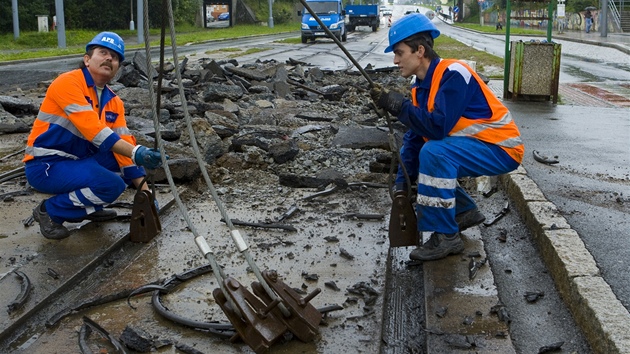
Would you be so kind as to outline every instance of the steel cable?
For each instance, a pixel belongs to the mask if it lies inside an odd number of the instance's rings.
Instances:
[[[240,233],[233,225],[215,189],[209,176],[197,144],[193,127],[188,109],[180,71],[176,69],[175,71],[186,124],[193,151],[205,182],[212,197],[229,229],[233,240],[239,252],[243,254],[248,264],[272,301],[276,299],[276,295],[266,282],[252,257],[246,244]],[[153,117],[156,140],[161,153],[164,169],[171,189],[181,213],[195,238],[195,242],[210,264],[217,279],[221,290],[234,311],[240,315],[240,311],[227,292],[223,283],[225,276],[222,269],[218,265],[213,252],[203,237],[198,234],[177,192],[169,169],[166,163],[164,149],[160,134],[159,119],[154,109]],[[169,23],[173,59],[175,69],[179,66],[171,0],[165,0]],[[145,48],[147,60],[147,67],[151,67],[150,48],[148,40],[149,36],[148,21],[148,0],[144,0],[144,20]],[[148,74],[151,103],[155,107],[152,77]],[[290,316],[290,311],[280,302],[279,307],[284,316]]]

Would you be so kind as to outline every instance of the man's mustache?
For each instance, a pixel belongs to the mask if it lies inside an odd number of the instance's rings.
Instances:
[[[111,69],[113,69],[113,65],[109,62],[103,62],[105,63],[101,64],[101,66],[106,66],[110,68]]]

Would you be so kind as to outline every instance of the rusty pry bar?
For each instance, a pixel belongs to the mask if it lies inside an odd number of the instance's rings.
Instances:
[[[396,247],[417,246],[419,239],[417,227],[417,220],[415,212],[407,194],[403,191],[399,191],[395,193],[392,203],[392,208],[390,216],[389,233],[389,237],[390,247]]]
[[[322,291],[318,288],[303,298],[299,294],[280,279],[276,271],[263,271],[262,274],[271,289],[276,293],[283,303],[291,312],[290,316],[283,316],[279,309],[272,310],[277,317],[281,319],[290,331],[299,339],[304,342],[309,342],[315,339],[318,333],[319,325],[323,315],[309,302]],[[254,282],[252,285],[253,292],[266,303],[271,303],[271,299],[260,283]]]
[[[273,310],[280,303],[279,299],[268,305],[264,303],[233,278],[229,277],[224,279],[225,290],[233,300],[234,304],[238,307],[238,313],[232,309],[223,292],[218,288],[213,291],[213,295],[216,302],[222,309],[232,324],[237,333],[230,340],[235,343],[239,338],[247,344],[257,353],[263,353],[267,351],[271,345],[277,341],[287,331],[287,327],[273,314]]]
[[[135,194],[131,217],[130,226],[130,241],[147,243],[163,230],[162,229],[158,214],[153,199],[154,198],[151,192],[146,190],[140,190]]]

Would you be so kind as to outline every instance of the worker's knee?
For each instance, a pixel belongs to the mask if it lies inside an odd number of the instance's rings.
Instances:
[[[92,193],[100,199],[107,203],[112,203],[123,193],[127,186],[122,178],[113,178],[109,179],[101,180],[94,185],[90,187]]]

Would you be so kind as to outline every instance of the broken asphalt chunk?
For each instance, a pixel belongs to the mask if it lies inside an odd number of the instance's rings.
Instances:
[[[436,310],[435,314],[440,318],[444,318],[446,316],[448,309],[447,307],[440,307]]]
[[[496,304],[498,305],[493,306],[490,311],[492,313],[496,313],[500,321],[510,324],[511,320],[509,313],[507,309],[504,305],[500,304]]]
[[[559,341],[561,342],[552,343],[554,344],[544,346],[540,348],[539,349],[538,354],[549,353],[547,352],[557,351],[561,350],[561,348],[564,343],[564,341]]]
[[[544,292],[540,291],[541,292],[533,292],[527,291],[524,296],[527,302],[532,303],[534,303],[544,296]]]
[[[347,252],[344,248],[340,247],[340,256],[344,258],[349,260],[353,260],[354,258],[353,254],[352,256],[348,251]]]
[[[340,290],[334,281],[329,281],[324,283],[325,287],[329,288],[336,291],[340,291]]]
[[[541,163],[549,165],[559,163],[558,156],[550,157],[546,156],[535,150],[532,151],[534,160]]]

